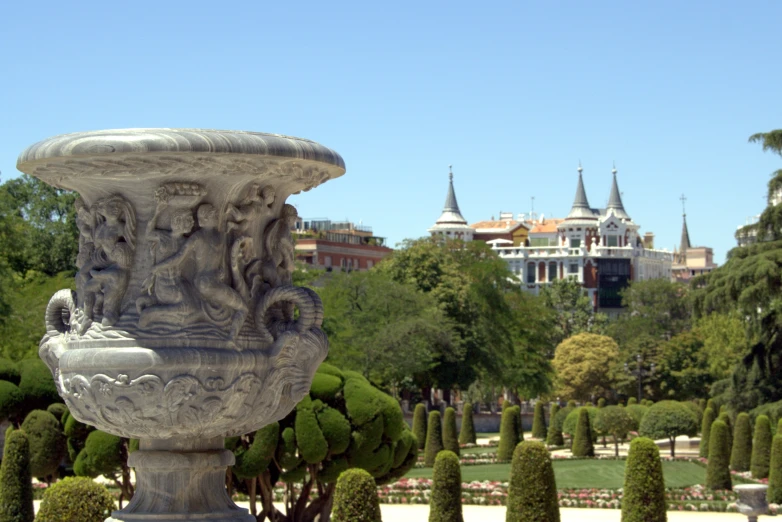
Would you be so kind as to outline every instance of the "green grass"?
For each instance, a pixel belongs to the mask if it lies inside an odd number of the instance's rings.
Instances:
[[[468,454],[477,454],[492,453],[496,453],[498,447],[494,446],[495,447],[483,447],[461,448],[460,451],[461,455]]]
[[[611,489],[623,487],[625,461],[611,460],[555,460],[553,463],[558,489],[581,488],[599,488]],[[705,468],[693,463],[684,461],[675,461],[671,462],[663,461],[663,471],[667,487],[684,487],[705,483]],[[482,481],[508,481],[510,473],[510,463],[469,466],[461,467],[462,477],[463,482]],[[410,478],[432,478],[432,468],[414,468],[406,476]]]

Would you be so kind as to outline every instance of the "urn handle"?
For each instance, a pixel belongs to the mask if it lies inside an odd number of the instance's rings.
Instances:
[[[261,298],[256,307],[254,316],[256,329],[264,342],[272,344],[281,333],[288,331],[303,333],[312,328],[319,328],[323,320],[323,305],[318,295],[312,290],[305,287],[284,286],[268,290]],[[294,305],[299,311],[299,317],[294,321],[292,309]]]
[[[52,337],[70,332],[71,328],[71,320],[74,316],[76,311],[75,294],[73,290],[68,289],[64,289],[56,292],[50,300],[47,306],[45,314],[45,322],[47,334]]]

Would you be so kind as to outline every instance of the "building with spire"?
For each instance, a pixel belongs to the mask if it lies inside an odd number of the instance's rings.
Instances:
[[[682,228],[680,242],[678,248],[674,248],[672,271],[672,281],[687,283],[691,278],[714,270],[717,266],[713,260],[713,249],[709,247],[693,247],[691,243],[686,218],[686,213],[684,205],[686,199],[683,194],[681,198],[683,210],[682,220]]]
[[[671,277],[673,255],[668,251],[654,249],[653,234],[648,233],[642,237],[639,233],[640,227],[632,219],[624,207],[618,184],[616,167],[612,171],[612,182],[606,208],[594,208],[589,204],[583,178],[583,168],[579,164],[576,191],[570,211],[564,219],[538,218],[532,213],[527,220],[523,214],[514,221],[512,213],[500,213],[501,222],[480,222],[472,225],[473,239],[486,241],[509,266],[519,279],[523,289],[537,294],[543,286],[558,279],[573,278],[582,284],[596,309],[607,311],[621,307],[620,291],[632,281]],[[451,180],[444,214],[429,231],[433,234],[439,233],[439,226],[454,225],[452,218],[444,219],[448,214],[449,201],[455,197]],[[490,228],[487,224],[493,225],[494,237],[486,239]],[[464,219],[456,206],[459,218]],[[504,216],[505,228],[501,228]]]
[[[434,236],[439,236],[452,239],[460,239],[464,241],[473,241],[473,230],[462,215],[457,202],[454,188],[452,166],[449,166],[449,184],[444,207],[441,215],[434,225],[427,231]]]

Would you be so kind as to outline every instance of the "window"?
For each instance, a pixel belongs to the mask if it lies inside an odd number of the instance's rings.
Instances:
[[[548,267],[548,281],[551,282],[556,280],[557,278],[557,263],[552,261],[553,262],[549,262]]]
[[[580,248],[581,244],[581,239],[579,238],[571,238],[570,241],[570,248],[576,249],[574,248]]]
[[[550,243],[549,242],[549,238],[530,238],[529,241],[531,247],[548,247]]]
[[[618,236],[614,235],[607,235],[606,238],[606,245],[609,247],[618,247]]]
[[[527,275],[526,279],[527,283],[535,283],[536,281],[536,266],[534,262],[531,262],[527,264]]]
[[[332,267],[332,260],[331,256],[325,256],[324,261],[324,266],[328,268]]]
[[[568,273],[571,274],[578,274],[578,271],[579,267],[578,263],[570,263],[568,269]]]
[[[373,266],[373,261],[371,260],[367,260],[367,269],[371,269]]]

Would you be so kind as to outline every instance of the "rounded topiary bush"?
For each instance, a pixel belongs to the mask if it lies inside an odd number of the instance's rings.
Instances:
[[[628,406],[637,404],[638,402],[636,398],[634,397],[630,397],[627,402],[627,404]]]
[[[511,467],[511,473],[507,499],[506,522],[560,522],[560,517],[555,476],[549,454],[544,445],[536,441],[522,441],[514,450]]]
[[[445,449],[437,455],[433,471],[433,477],[430,506],[429,522],[463,522],[461,499],[461,476],[459,459],[456,454]]]
[[[561,425],[556,422],[560,410],[559,403],[552,403],[549,418],[549,426],[547,431],[546,444],[550,446],[560,446],[564,445],[564,440],[561,429]]]
[[[477,439],[474,425],[473,412],[473,408],[471,402],[466,402],[463,407],[462,423],[459,435],[459,444],[475,444]]]
[[[46,477],[54,474],[66,453],[66,440],[59,421],[50,412],[43,410],[33,410],[27,416],[21,426],[27,435],[30,443],[31,467],[32,477]]]
[[[6,522],[32,522],[34,518],[33,495],[30,468],[30,448],[28,438],[22,430],[14,430],[8,432],[5,442],[2,462],[0,466],[0,521]]]
[[[62,423],[62,418],[64,414],[68,411],[67,406],[63,403],[53,403],[46,408],[46,410],[54,415],[56,419]]]
[[[699,426],[701,426],[703,414],[703,410],[699,406],[699,405],[692,401],[683,401],[682,404],[689,408],[691,412],[695,415],[697,424]]]
[[[76,475],[94,478],[100,475],[108,475],[120,470],[127,455],[123,452],[123,443],[121,438],[99,430],[94,430],[87,436],[84,448],[80,451],[74,463],[73,469]]]
[[[747,413],[742,413],[737,416],[731,455],[731,469],[738,472],[745,472],[750,470],[752,450],[752,436],[750,418]]]
[[[566,407],[575,409],[577,406],[577,404],[575,400],[572,399],[568,401]]]
[[[441,417],[439,411],[433,411],[429,413],[425,450],[424,463],[426,467],[433,467],[437,454],[443,450],[442,439],[442,434]]]
[[[607,406],[598,410],[595,420],[595,427],[599,432],[612,437],[615,445],[615,456],[619,456],[618,446],[620,441],[624,441],[635,425],[635,421],[628,411],[628,408],[622,408],[618,406]]]
[[[547,435],[547,431],[546,427],[545,418],[544,402],[539,400],[535,404],[532,429],[532,438],[545,439]]]
[[[580,408],[578,416],[578,421],[573,441],[572,450],[573,457],[593,457],[595,454],[589,412],[587,408]]]
[[[696,434],[699,426],[695,414],[685,405],[676,401],[661,401],[651,406],[641,422],[639,432],[641,436],[650,438],[654,440],[668,438],[670,445],[670,455],[675,457],[675,440],[677,436],[685,435],[692,436]]]
[[[514,449],[521,439],[520,432],[520,408],[516,406],[505,408],[502,413],[500,431],[500,439],[496,458],[500,461],[510,461],[513,455]]]
[[[720,489],[732,489],[732,485],[729,466],[730,460],[730,449],[728,437],[728,427],[722,420],[717,420],[712,423],[709,444],[709,454],[706,481],[706,487],[717,490]]]
[[[653,440],[643,437],[638,437],[631,442],[625,468],[625,477],[621,510],[621,522],[666,522],[666,512],[665,485],[659,451]]]
[[[715,419],[715,413],[713,409],[707,407],[704,412],[701,427],[701,438],[699,448],[699,456],[703,458],[708,458],[708,443],[710,434],[711,426]]]
[[[19,419],[23,412],[24,396],[20,389],[14,383],[0,379],[0,419],[8,419],[13,423],[18,423]]]
[[[449,407],[445,409],[443,420],[443,448],[458,455],[460,454],[456,423],[456,413],[453,407]]]
[[[768,486],[767,499],[769,503],[778,504],[782,504],[782,433],[778,433],[773,439],[771,453]]]
[[[758,479],[768,478],[771,452],[772,437],[769,418],[765,415],[759,415],[755,422],[755,426],[752,449],[751,465],[750,468],[753,478]]]
[[[424,449],[426,440],[427,426],[427,421],[426,404],[420,403],[415,406],[413,417],[412,430],[418,441],[418,449]]]
[[[605,398],[602,398],[602,397],[598,399],[597,406],[599,408],[603,408],[606,406],[606,402]]]
[[[48,488],[43,497],[38,515],[36,517],[36,522],[103,522],[111,513],[115,506],[114,499],[105,487],[85,477],[67,477]]]
[[[333,506],[331,516],[332,522],[381,522],[381,515],[375,480],[368,472],[362,469],[349,469],[340,474],[335,486]]]
[[[631,430],[637,432],[640,428],[641,423],[644,417],[649,410],[648,406],[636,404],[624,408],[627,412],[633,419],[633,426]]]
[[[20,381],[20,374],[19,369],[16,363],[6,358],[0,357],[0,380],[10,382],[15,385],[18,385]]]
[[[24,394],[24,407],[25,413],[37,409],[45,410],[51,403],[62,402],[62,398],[58,394],[51,371],[42,360],[36,358],[21,361],[18,365],[20,372],[19,390]]]

